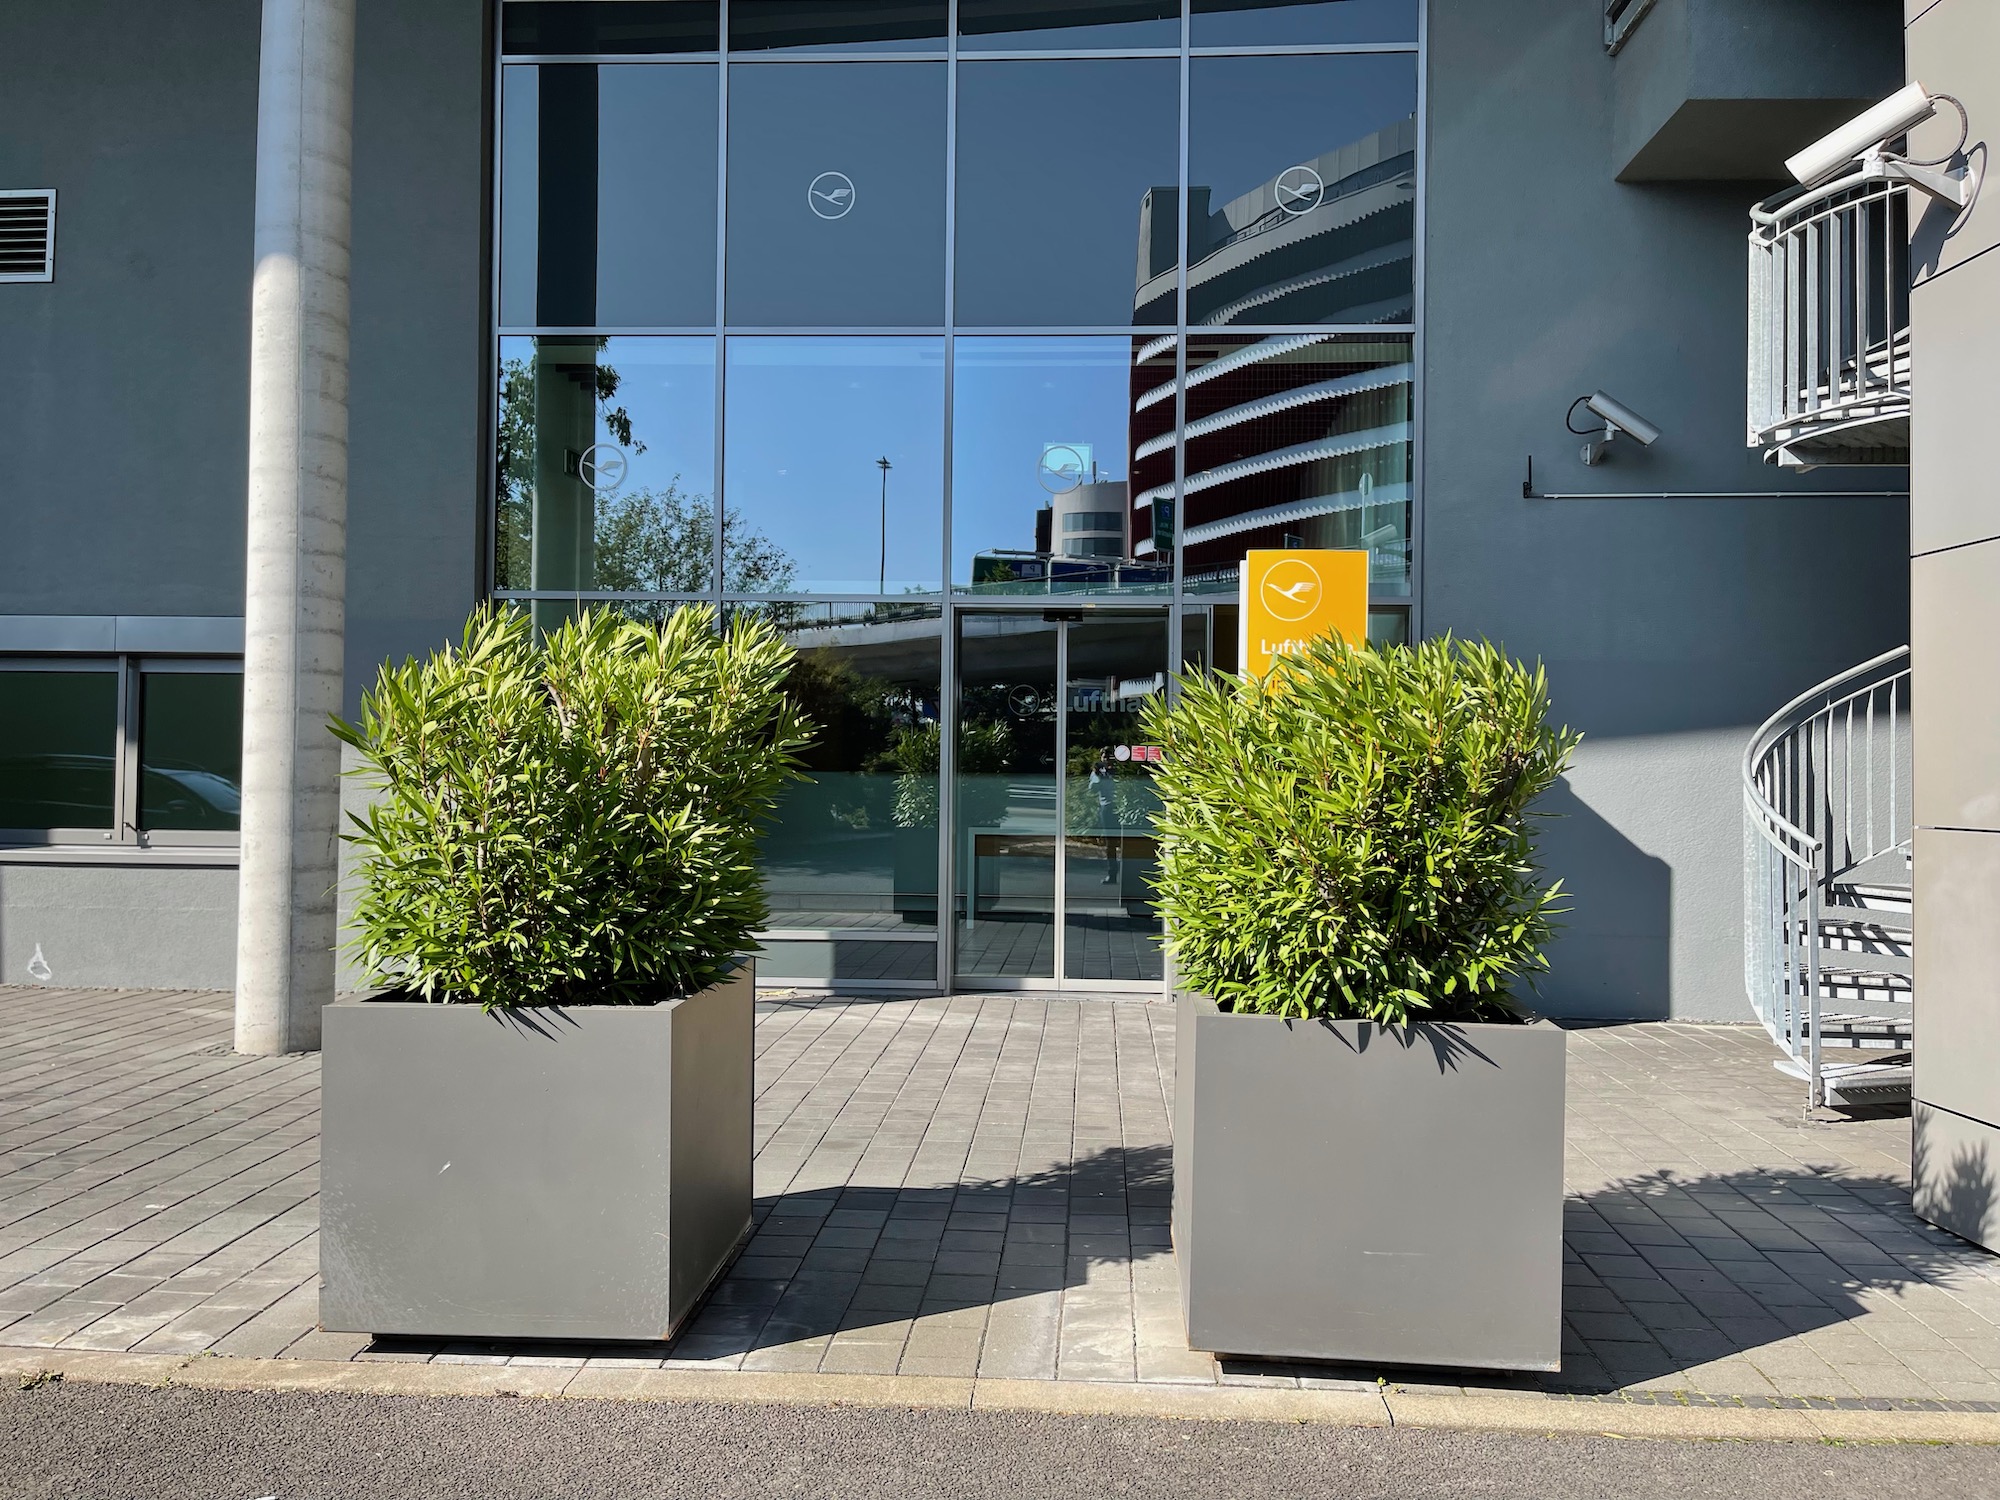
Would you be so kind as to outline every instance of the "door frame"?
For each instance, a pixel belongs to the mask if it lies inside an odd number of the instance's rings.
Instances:
[[[1163,951],[1163,975],[1158,982],[1065,978],[1068,836],[1066,824],[1069,626],[1091,620],[1133,619],[1159,623],[1163,666],[1170,692],[1175,678],[1182,611],[1178,597],[1150,602],[1100,598],[1076,599],[1046,595],[992,600],[954,600],[943,616],[943,723],[940,731],[938,956],[940,989],[945,993],[1028,991],[1070,991],[1149,999],[1172,997],[1172,968]],[[980,614],[1040,616],[1056,626],[1056,824],[1054,888],[1054,952],[1051,977],[966,975],[957,972],[961,840],[958,836],[956,797],[956,747],[962,704],[962,683],[958,648],[961,617]]]

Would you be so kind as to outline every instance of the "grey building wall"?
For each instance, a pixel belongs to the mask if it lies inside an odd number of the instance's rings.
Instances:
[[[1614,159],[1622,181],[1765,179],[1781,176],[1784,158],[1902,85],[1901,0],[1658,0],[1632,34],[1614,69]]]
[[[1903,499],[1524,500],[1529,455],[1539,493],[1903,490],[1903,469],[1781,474],[1745,448],[1745,234],[1760,184],[1621,184],[1615,130],[1617,62],[1605,56],[1596,0],[1508,0],[1480,5],[1432,4],[1429,27],[1422,590],[1423,628],[1486,637],[1548,666],[1558,715],[1588,735],[1543,843],[1548,863],[1574,896],[1543,999],[1559,1015],[1751,1019],[1741,981],[1740,751],[1755,725],[1799,690],[1906,639],[1908,510]],[[1621,442],[1608,464],[1586,469],[1563,419],[1572,399],[1605,388],[1664,429],[1652,450]]]
[[[1989,433],[2000,339],[2000,204],[1988,187],[1965,216],[1939,206],[1913,227],[1917,285],[1913,293],[1912,552],[1915,797],[1916,1038],[1913,1172],[1917,1212],[1960,1234],[2000,1250],[2000,883],[2000,618],[2000,522]],[[2000,10],[1986,0],[1911,0],[1907,47],[1910,77],[1961,99],[1970,113],[1973,160],[1986,159],[2000,130]],[[1912,137],[1913,155],[1936,158],[1956,141],[1960,121],[1948,110]]]
[[[37,614],[241,615],[247,402],[248,282],[259,10],[256,0],[210,0],[199,6],[158,6],[139,0],[78,0],[77,4],[0,6],[0,185],[58,191],[55,281],[0,286],[0,612]]]
[[[66,0],[65,4],[0,6],[0,186],[58,190],[56,280],[0,289],[0,614],[242,616],[246,482],[248,329],[259,7],[255,0],[165,6],[142,0]],[[384,658],[422,652],[456,633],[479,588],[486,350],[488,10],[484,0],[359,0],[354,175],[347,688],[349,713]],[[59,983],[232,984],[234,870],[35,865],[0,867],[0,980],[20,982],[37,941]],[[105,913],[133,912],[124,939],[109,946]]]

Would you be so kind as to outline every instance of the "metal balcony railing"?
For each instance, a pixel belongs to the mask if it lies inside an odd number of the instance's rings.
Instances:
[[[1852,1103],[1874,1091],[1907,1090],[1912,1036],[1910,855],[1912,822],[1909,650],[1904,647],[1875,658],[1800,695],[1761,726],[1746,749],[1743,765],[1746,993],[1753,1008],[1787,1058],[1779,1067],[1807,1083],[1809,1108],[1839,1094]],[[1836,1064],[1824,1056],[1829,1049],[1866,1049],[1868,1060]]]
[[[1907,462],[1911,382],[1909,238],[1909,193],[1906,184],[1859,168],[1833,182],[1775,197],[1752,211],[1749,244],[1748,444],[1786,466]]]
[[[1631,35],[1653,7],[1655,0],[1606,0],[1604,27],[1604,42],[1607,53],[1614,56],[1622,49]]]

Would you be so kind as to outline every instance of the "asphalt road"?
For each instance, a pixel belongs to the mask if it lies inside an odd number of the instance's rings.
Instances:
[[[1347,1500],[1522,1497],[1526,1500],[1790,1500],[1844,1495],[1973,1497],[2000,1494],[2000,1449],[1630,1441],[931,1411],[639,1405],[606,1402],[159,1390],[66,1383],[0,1391],[0,1496],[100,1500],[364,1500],[652,1497],[942,1500],[1098,1496],[1191,1500],[1195,1497],[1338,1497]]]

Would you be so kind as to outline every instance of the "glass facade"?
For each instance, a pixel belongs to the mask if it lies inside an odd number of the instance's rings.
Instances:
[[[1230,665],[1237,564],[1247,547],[1360,546],[1371,552],[1371,634],[1407,639],[1415,569],[1420,67],[1417,0],[805,3],[801,0],[506,0],[498,104],[494,589],[551,624],[596,601],[648,618],[684,599],[766,614],[801,646],[801,689],[830,728],[810,785],[789,799],[767,848],[777,973],[816,980],[1153,982],[1160,974],[1146,887],[1148,764],[1130,713],[1185,660]]]

